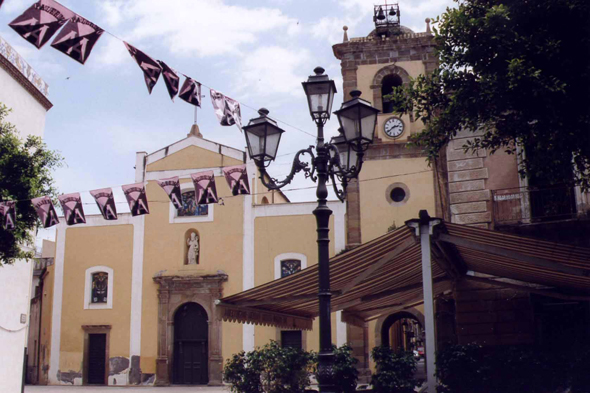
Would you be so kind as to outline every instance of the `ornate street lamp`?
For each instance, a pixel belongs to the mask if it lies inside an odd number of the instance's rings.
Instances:
[[[318,378],[320,392],[334,392],[333,369],[334,356],[332,351],[331,326],[329,251],[329,218],[332,212],[327,205],[327,183],[329,178],[340,201],[345,201],[347,183],[358,176],[362,165],[364,152],[372,142],[376,123],[378,110],[374,108],[366,101],[360,98],[361,93],[357,90],[351,93],[352,99],[342,104],[341,109],[335,112],[341,125],[341,135],[332,139],[330,143],[324,143],[323,126],[330,117],[336,86],[324,72],[323,68],[317,67],[307,81],[302,83],[308,102],[310,114],[318,127],[317,145],[303,149],[296,153],[290,174],[285,179],[280,181],[269,176],[265,169],[275,159],[281,134],[285,131],[278,127],[276,122],[268,117],[269,111],[263,108],[259,111],[260,117],[253,119],[244,128],[249,154],[256,164],[260,172],[260,180],[270,190],[277,190],[289,184],[297,173],[303,171],[305,175],[318,184],[316,193],[319,206],[313,212],[316,217],[318,237],[319,311],[320,346]],[[301,155],[310,155],[310,164],[301,160]],[[342,185],[339,190],[337,179]]]

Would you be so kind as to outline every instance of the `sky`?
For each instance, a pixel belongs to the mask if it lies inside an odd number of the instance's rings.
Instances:
[[[151,153],[186,137],[195,119],[194,107],[177,98],[172,103],[161,77],[150,96],[145,85],[142,73],[118,37],[203,84],[203,106],[197,110],[197,123],[205,139],[243,150],[245,146],[244,135],[235,127],[221,127],[214,114],[207,86],[241,102],[243,124],[257,116],[257,108],[266,107],[285,131],[278,152],[279,157],[268,169],[272,176],[280,179],[290,172],[293,153],[315,143],[316,128],[310,117],[301,83],[306,80],[316,66],[322,66],[335,82],[338,90],[332,109],[338,109],[343,101],[340,64],[333,54],[332,45],[342,42],[344,25],[349,26],[348,37],[364,37],[373,30],[372,12],[375,1],[356,0],[60,0],[64,5],[112,34],[103,34],[84,67],[47,44],[40,51],[16,34],[7,24],[32,4],[34,0],[5,0],[0,11],[0,33],[29,63],[49,85],[49,98],[54,106],[47,114],[44,139],[50,149],[59,151],[66,163],[53,174],[59,193],[81,192],[88,213],[96,213],[89,190],[112,186],[118,201],[124,201],[119,185],[134,183],[135,152],[140,151]],[[454,4],[452,0],[399,0],[401,24],[417,32],[425,32],[425,19],[435,17]],[[314,200],[314,184],[300,173],[286,189],[306,188],[286,193],[292,201]],[[334,136],[338,127],[336,116],[332,116],[325,129],[328,137]]]

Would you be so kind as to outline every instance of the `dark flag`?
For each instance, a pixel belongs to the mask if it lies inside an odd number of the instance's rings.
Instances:
[[[52,38],[51,37],[71,18],[75,15],[72,11],[52,0],[40,0],[29,8],[21,15],[8,25],[20,35],[39,49]]]
[[[180,91],[179,98],[180,98],[188,103],[196,106],[201,107],[201,84],[198,82],[188,77],[187,76]]]
[[[197,204],[201,205],[218,202],[218,198],[216,190],[215,179],[213,171],[198,172],[200,173],[191,174],[195,190]]]
[[[179,81],[180,79],[175,71],[167,65],[162,61],[158,60],[158,62],[161,67],[163,71],[162,73],[166,87],[169,93],[171,99],[174,101],[174,97],[178,94],[179,88]]]
[[[6,201],[4,202],[0,202],[0,219],[3,229],[8,230],[14,230],[16,227],[16,202],[12,201]]]
[[[145,214],[149,214],[149,211],[145,187],[143,183],[135,183],[137,184],[123,185],[122,189],[126,197],[132,216],[136,216]]]
[[[42,223],[44,228],[48,228],[60,223],[51,199],[47,195],[42,197],[32,199],[32,203]]]
[[[79,193],[72,193],[70,194],[62,195],[58,197],[60,203],[62,207],[66,221],[67,226],[86,223],[85,215],[83,210],[82,201]]]
[[[0,7],[1,7],[4,0],[0,0]]]
[[[103,33],[104,30],[81,16],[75,15],[68,22],[62,30],[58,34],[51,46],[84,65],[94,46]]]
[[[222,126],[230,126],[236,124],[241,132],[242,128],[241,113],[240,106],[238,102],[212,89],[210,89],[211,98],[215,113],[219,121]]]
[[[114,199],[113,193],[111,188],[105,188],[91,191],[89,193],[93,196],[102,215],[105,220],[117,220],[117,216],[116,205]]]
[[[180,209],[184,206],[182,205],[181,192],[179,179],[178,175],[174,177],[165,179],[157,180],[158,183],[164,190],[168,195],[171,201],[176,209]]]
[[[131,56],[137,63],[144,73],[144,77],[146,85],[150,94],[151,94],[153,88],[157,82],[162,71],[162,69],[158,62],[143,52],[134,47],[126,42],[124,43],[129,52]]]
[[[242,164],[237,166],[228,167],[224,167],[223,170],[226,180],[234,196],[242,194],[250,194],[249,181],[248,179],[246,165]]]

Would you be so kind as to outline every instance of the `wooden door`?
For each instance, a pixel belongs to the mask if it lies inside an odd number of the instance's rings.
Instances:
[[[88,378],[88,384],[98,384],[103,385],[105,384],[106,364],[106,334],[89,334],[88,339],[88,370],[87,374]]]
[[[196,385],[208,383],[208,328],[207,315],[204,309],[199,305],[195,303],[188,303],[183,305],[177,310],[174,320],[174,349],[173,372],[173,383],[177,384]]]

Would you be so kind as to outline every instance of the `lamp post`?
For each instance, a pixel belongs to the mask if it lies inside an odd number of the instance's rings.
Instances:
[[[320,346],[318,376],[320,392],[334,392],[333,377],[333,356],[331,334],[331,326],[329,250],[329,218],[332,212],[327,205],[328,188],[326,183],[330,180],[338,198],[343,202],[346,195],[346,186],[350,180],[357,178],[362,166],[363,154],[372,142],[377,119],[378,110],[372,107],[370,103],[360,98],[361,92],[356,90],[351,93],[352,99],[343,103],[341,109],[335,112],[341,125],[341,134],[329,143],[324,142],[323,126],[330,117],[336,88],[334,83],[324,72],[323,68],[317,67],[307,81],[302,83],[308,102],[310,114],[317,127],[317,144],[301,150],[296,153],[290,174],[285,179],[280,181],[269,176],[266,169],[275,158],[283,130],[277,126],[276,122],[268,117],[269,111],[263,108],[259,110],[259,117],[251,120],[248,125],[243,127],[250,157],[254,160],[259,170],[261,182],[270,190],[278,190],[291,182],[296,174],[302,171],[318,185],[316,193],[318,204],[313,213],[316,217],[317,227],[319,289],[318,293],[319,305],[319,330]],[[301,160],[302,155],[309,155],[311,165]],[[343,187],[338,187],[337,180]]]

